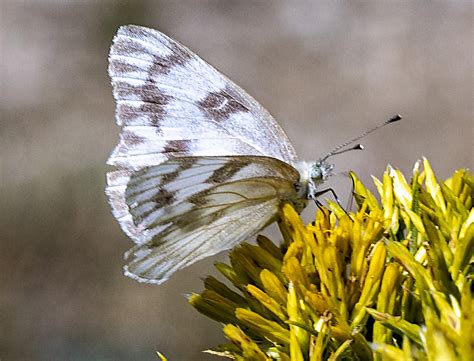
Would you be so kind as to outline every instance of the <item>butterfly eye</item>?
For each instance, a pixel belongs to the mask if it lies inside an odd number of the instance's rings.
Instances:
[[[311,167],[310,178],[314,181],[318,181],[322,179],[323,178],[322,165],[318,164],[314,164],[312,168]]]

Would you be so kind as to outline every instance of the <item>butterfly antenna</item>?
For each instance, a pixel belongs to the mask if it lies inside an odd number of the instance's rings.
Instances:
[[[351,140],[341,144],[334,149],[319,161],[323,162],[332,156],[354,150],[360,150],[364,149],[362,145],[358,144],[353,147],[346,149],[342,149],[349,145],[363,138],[373,132],[387,125],[398,121],[402,119],[401,115],[398,114],[380,124],[376,126],[365,131],[358,136]]]

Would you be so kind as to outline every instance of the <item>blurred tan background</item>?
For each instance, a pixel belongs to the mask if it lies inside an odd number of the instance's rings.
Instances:
[[[159,350],[173,360],[210,360],[215,358],[200,352],[223,341],[219,325],[202,317],[187,304],[184,294],[202,289],[200,278],[212,272],[212,261],[226,259],[224,254],[182,271],[161,287],[139,284],[121,275],[122,254],[131,244],[111,215],[103,192],[107,157],[118,139],[119,128],[114,124],[114,104],[106,71],[108,49],[118,25],[131,23],[154,27],[184,43],[246,89],[276,117],[291,137],[302,159],[316,159],[340,143],[396,113],[404,114],[404,121],[363,140],[366,150],[333,158],[340,173],[353,168],[368,183],[372,174],[380,176],[388,162],[409,173],[415,160],[427,156],[440,177],[447,177],[454,169],[473,166],[473,1],[58,1],[0,1],[0,360],[157,360],[154,351]],[[344,177],[336,177],[330,182],[345,202],[351,186]]]

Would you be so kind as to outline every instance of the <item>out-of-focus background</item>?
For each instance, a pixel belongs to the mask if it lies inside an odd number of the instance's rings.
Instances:
[[[112,217],[104,195],[105,160],[118,139],[119,128],[114,124],[114,104],[106,71],[108,49],[118,25],[131,23],[153,27],[184,43],[251,93],[278,119],[303,159],[315,159],[351,137],[399,112],[405,120],[363,140],[366,150],[334,157],[339,172],[353,169],[368,183],[372,174],[380,176],[388,162],[409,174],[415,160],[427,155],[439,177],[447,177],[454,169],[473,166],[473,1],[167,1],[0,1],[0,356],[1,360],[157,360],[154,351],[159,350],[173,360],[215,360],[200,351],[224,341],[219,325],[202,317],[186,303],[185,293],[202,290],[200,277],[213,273],[212,261],[225,259],[225,253],[184,270],[160,287],[136,283],[121,274],[122,254],[131,244]],[[345,202],[351,185],[342,175],[330,182]]]

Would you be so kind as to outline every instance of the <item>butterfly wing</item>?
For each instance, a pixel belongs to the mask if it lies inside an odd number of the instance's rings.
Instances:
[[[253,235],[276,219],[280,203],[285,200],[299,202],[294,186],[300,176],[293,167],[274,158],[253,156],[233,156],[231,157],[187,157],[173,159],[159,165],[146,168],[133,174],[130,179],[126,192],[126,201],[135,225],[142,230],[143,237],[140,242],[127,253],[129,262],[124,271],[129,276],[140,281],[159,284],[165,281],[176,271],[204,258],[230,248]]]
[[[244,91],[185,47],[158,31],[129,24],[120,28],[115,38],[109,54],[109,73],[112,79],[114,97],[117,103],[116,119],[122,130],[119,143],[111,154],[107,163],[116,166],[117,170],[108,173],[106,193],[114,215],[118,220],[124,232],[138,244],[147,239],[142,228],[134,223],[125,200],[125,189],[132,173],[144,167],[159,164],[171,158],[194,155],[267,155],[292,164],[296,161],[295,151],[286,135],[269,113]]]
[[[109,71],[117,104],[116,115],[117,122],[122,128],[119,143],[108,160],[109,164],[125,168],[138,169],[144,166],[155,165],[171,158],[185,156],[244,155],[261,155],[270,156],[291,164],[296,161],[295,151],[284,132],[268,112],[243,90],[215,69],[182,45],[157,31],[139,26],[128,25],[120,28],[113,42],[109,57]]]

